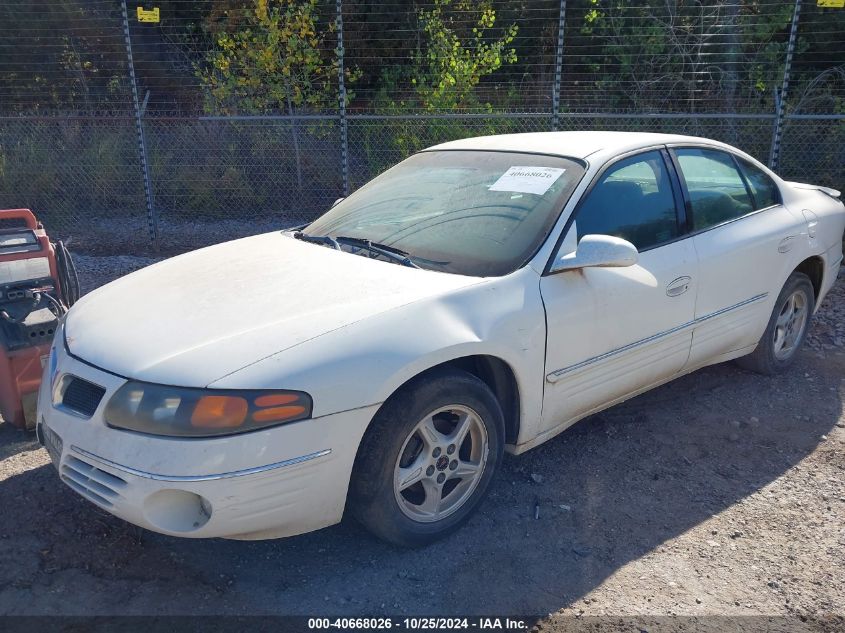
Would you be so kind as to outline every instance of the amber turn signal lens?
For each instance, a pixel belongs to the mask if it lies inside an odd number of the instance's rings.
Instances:
[[[272,394],[257,397],[254,401],[254,404],[258,407],[262,408],[267,407],[276,407],[290,404],[296,402],[300,399],[300,396],[293,394]]]
[[[257,422],[279,422],[302,416],[306,410],[303,406],[294,405],[292,406],[282,406],[269,408],[253,412],[252,418]]]
[[[248,409],[248,403],[244,398],[229,396],[203,396],[197,403],[191,415],[191,425],[195,427],[212,428],[229,428],[241,426],[245,421]]]

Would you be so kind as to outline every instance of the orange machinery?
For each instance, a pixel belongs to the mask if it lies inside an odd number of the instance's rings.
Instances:
[[[29,209],[0,210],[0,414],[5,421],[22,428],[33,428],[35,424],[35,404],[42,373],[59,319],[78,296],[79,287],[74,266],[69,254],[61,242],[51,243],[42,226]]]

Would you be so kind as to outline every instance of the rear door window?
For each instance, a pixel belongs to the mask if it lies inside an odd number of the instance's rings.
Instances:
[[[675,152],[690,199],[693,230],[702,230],[740,217],[754,210],[751,196],[743,178],[737,169],[733,159],[729,154],[716,150],[696,148],[678,148]]]

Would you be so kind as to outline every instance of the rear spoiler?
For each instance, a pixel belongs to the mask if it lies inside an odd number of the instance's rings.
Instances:
[[[834,199],[841,199],[841,192],[835,189],[827,187],[796,182],[788,182],[786,183],[794,188],[808,190],[817,190],[829,196]]]

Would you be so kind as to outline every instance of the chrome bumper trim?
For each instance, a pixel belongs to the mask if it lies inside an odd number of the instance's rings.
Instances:
[[[196,482],[220,480],[256,474],[298,464],[329,455],[332,449],[325,449],[320,451],[258,467],[223,473],[207,475],[187,476],[163,475],[150,473],[118,464],[110,460],[98,456],[72,444],[71,450],[82,456],[114,469],[139,477],[156,481],[179,482]]]

